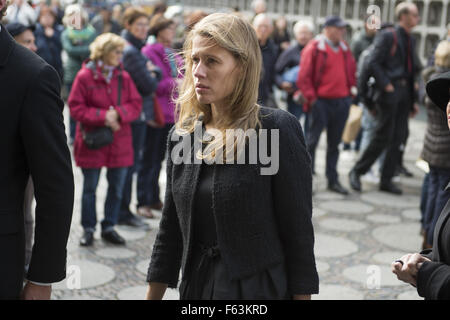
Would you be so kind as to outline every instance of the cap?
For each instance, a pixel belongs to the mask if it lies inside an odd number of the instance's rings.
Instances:
[[[330,27],[332,26],[340,28],[346,27],[348,24],[338,16],[328,16],[325,21],[324,26],[325,27]]]
[[[7,30],[13,38],[23,33],[24,31],[29,30],[33,32],[34,32],[35,28],[34,26],[26,26],[22,24],[17,22],[12,22],[14,23],[10,23],[5,26]]]
[[[426,91],[432,102],[445,112],[447,106],[450,99],[449,88],[450,90],[450,71],[438,75],[428,82],[426,86]]]

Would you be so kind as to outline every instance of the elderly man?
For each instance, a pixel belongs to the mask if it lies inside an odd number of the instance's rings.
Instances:
[[[258,103],[266,107],[277,108],[273,92],[273,86],[275,83],[275,64],[278,57],[278,49],[274,42],[270,37],[273,30],[273,24],[270,18],[265,14],[263,13],[256,16],[253,22],[253,26],[257,35],[261,50],[263,62],[263,68],[259,88]]]
[[[313,171],[315,162],[315,151],[322,132],[326,127],[327,135],[326,173],[329,190],[337,193],[347,195],[348,191],[340,184],[336,168],[339,156],[339,145],[348,115],[350,106],[352,100],[351,96],[356,90],[356,64],[349,46],[343,40],[347,24],[340,17],[334,16],[326,17],[323,33],[310,42],[302,52],[299,75],[297,85],[306,100],[304,107],[305,111],[311,109],[311,117],[307,143],[312,159]]]
[[[51,284],[63,280],[66,275],[66,248],[70,227],[73,207],[74,185],[70,154],[67,146],[62,113],[63,103],[60,97],[60,81],[57,72],[35,54],[15,42],[4,27],[0,23],[0,107],[3,117],[8,120],[0,128],[0,149],[9,151],[3,153],[0,162],[0,250],[0,299],[18,299],[21,295],[25,299],[49,299],[51,295]],[[27,283],[23,289],[25,249],[23,205],[25,188],[30,174],[33,179],[37,204],[36,211],[35,241],[29,270],[26,275]],[[0,18],[5,12],[6,0],[0,0]]]
[[[393,184],[392,180],[401,156],[401,148],[408,134],[408,116],[417,113],[418,109],[414,103],[415,97],[414,83],[417,64],[414,53],[415,41],[411,34],[412,30],[419,22],[420,17],[415,3],[403,2],[396,7],[396,16],[398,23],[394,30],[388,28],[379,32],[374,41],[374,48],[369,58],[369,63],[372,67],[372,72],[381,93],[376,105],[378,117],[374,134],[372,139],[351,171],[349,175],[351,187],[357,191],[361,191],[360,176],[367,172],[383,151],[388,148],[383,162],[379,190],[398,195],[402,194],[402,190]]]
[[[312,23],[308,21],[298,21],[294,26],[293,30],[296,41],[296,43],[292,45],[281,54],[278,59],[275,66],[275,73],[276,71],[275,81],[278,87],[287,93],[287,103],[288,111],[294,115],[299,119],[305,113],[305,118],[304,131],[306,137],[308,128],[308,113],[303,112],[303,106],[294,100],[293,95],[297,88],[295,83],[297,78],[299,68],[301,53],[303,49],[313,37],[313,31],[314,27]]]

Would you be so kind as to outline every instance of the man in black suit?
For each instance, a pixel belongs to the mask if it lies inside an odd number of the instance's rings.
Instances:
[[[49,299],[51,294],[51,284],[63,280],[66,275],[66,248],[72,216],[74,184],[70,156],[67,145],[62,113],[63,103],[60,97],[60,80],[56,71],[28,49],[14,42],[4,26],[0,24],[0,112],[1,116],[0,139],[0,195],[0,299],[16,299],[21,296],[25,299]],[[35,242],[28,274],[24,275],[24,228],[23,205],[25,187],[30,174],[33,178],[37,203],[36,215]],[[5,0],[0,0],[0,20],[5,11]],[[28,281],[23,289],[24,276]]]

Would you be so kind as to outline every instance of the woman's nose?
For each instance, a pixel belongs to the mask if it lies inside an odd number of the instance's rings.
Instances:
[[[201,63],[198,63],[194,70],[194,76],[200,78],[204,78],[206,75],[205,69],[203,63],[199,62]]]

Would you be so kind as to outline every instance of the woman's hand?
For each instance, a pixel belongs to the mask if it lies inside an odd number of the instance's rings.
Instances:
[[[105,126],[109,127],[115,132],[119,130],[120,130],[119,115],[115,109],[111,109],[107,111],[105,118]]]
[[[431,260],[417,253],[413,254],[409,254],[402,257],[398,260],[392,263],[391,268],[392,266],[392,272],[397,275],[398,279],[414,286],[415,288],[417,285],[417,277],[418,271],[422,265],[426,261],[431,261]]]
[[[311,295],[294,295],[293,298],[293,300],[311,300]]]
[[[150,282],[148,286],[147,292],[146,295],[146,300],[162,300],[163,297],[166,290],[168,286],[168,284],[162,283]]]

